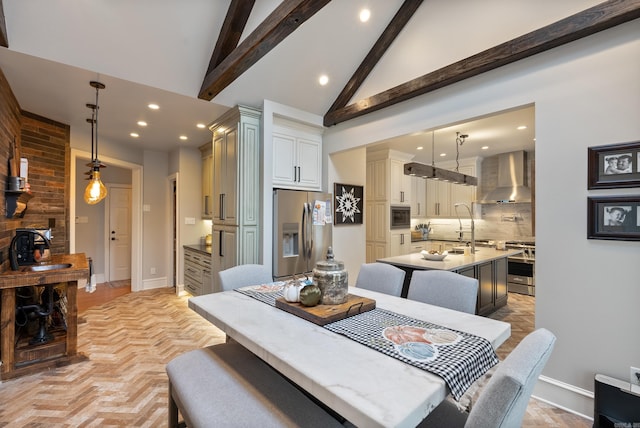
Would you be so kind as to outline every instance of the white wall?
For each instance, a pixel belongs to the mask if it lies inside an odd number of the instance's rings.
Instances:
[[[363,211],[363,224],[357,225],[334,225],[333,234],[333,247],[343,249],[339,252],[334,251],[335,258],[343,262],[348,273],[349,285],[354,285],[361,266],[366,260],[366,250],[365,246],[366,236],[366,230],[365,225],[367,220],[365,216],[364,201],[362,201]],[[328,182],[365,186],[366,182],[366,148],[358,148],[330,155],[328,159]]]
[[[145,179],[143,185],[143,235],[144,249],[142,257],[142,272],[144,289],[163,287],[168,285],[167,276],[171,273],[166,260],[166,248],[171,244],[171,237],[166,234],[168,220],[166,213],[167,196],[165,184],[168,171],[168,153],[164,152],[145,150],[143,154],[144,162]]]
[[[551,329],[559,339],[535,393],[561,406],[588,416],[592,415],[593,374],[600,373],[627,380],[630,365],[640,366],[640,341],[638,337],[640,290],[640,242],[586,240],[587,195],[640,195],[640,189],[587,190],[587,147],[591,146],[640,140],[640,19],[422,96],[328,129],[323,140],[327,151],[331,153],[379,141],[391,137],[447,124],[535,102],[536,115],[536,326]],[[344,254],[349,247],[336,245],[336,254]]]

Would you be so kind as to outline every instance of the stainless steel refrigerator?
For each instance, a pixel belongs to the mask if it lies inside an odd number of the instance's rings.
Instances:
[[[275,279],[280,279],[294,275],[310,273],[315,266],[317,261],[325,259],[328,247],[332,245],[332,195],[328,193],[275,189],[273,193],[274,202],[273,229],[273,274]]]

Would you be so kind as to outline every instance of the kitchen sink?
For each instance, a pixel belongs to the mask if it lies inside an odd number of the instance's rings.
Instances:
[[[25,266],[20,269],[25,272],[29,271],[33,271],[35,272],[42,271],[57,270],[69,268],[72,266],[70,263],[61,263],[57,264],[47,264],[39,265]]]

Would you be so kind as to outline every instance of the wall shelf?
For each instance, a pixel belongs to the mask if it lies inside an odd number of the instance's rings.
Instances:
[[[5,193],[5,210],[7,218],[20,218],[24,217],[28,202],[33,196],[30,192],[24,191],[14,191],[7,190]]]

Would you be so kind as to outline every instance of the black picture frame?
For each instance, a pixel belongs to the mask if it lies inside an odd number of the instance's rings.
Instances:
[[[640,187],[640,142],[632,142],[590,147],[588,147],[588,189],[615,188]],[[620,165],[621,159],[627,159],[625,165]]]
[[[338,183],[334,183],[334,225],[363,224],[363,211],[364,201],[363,186]]]
[[[588,197],[588,224],[587,239],[594,239],[632,241],[640,241],[640,195],[637,196],[615,196],[593,197]]]

